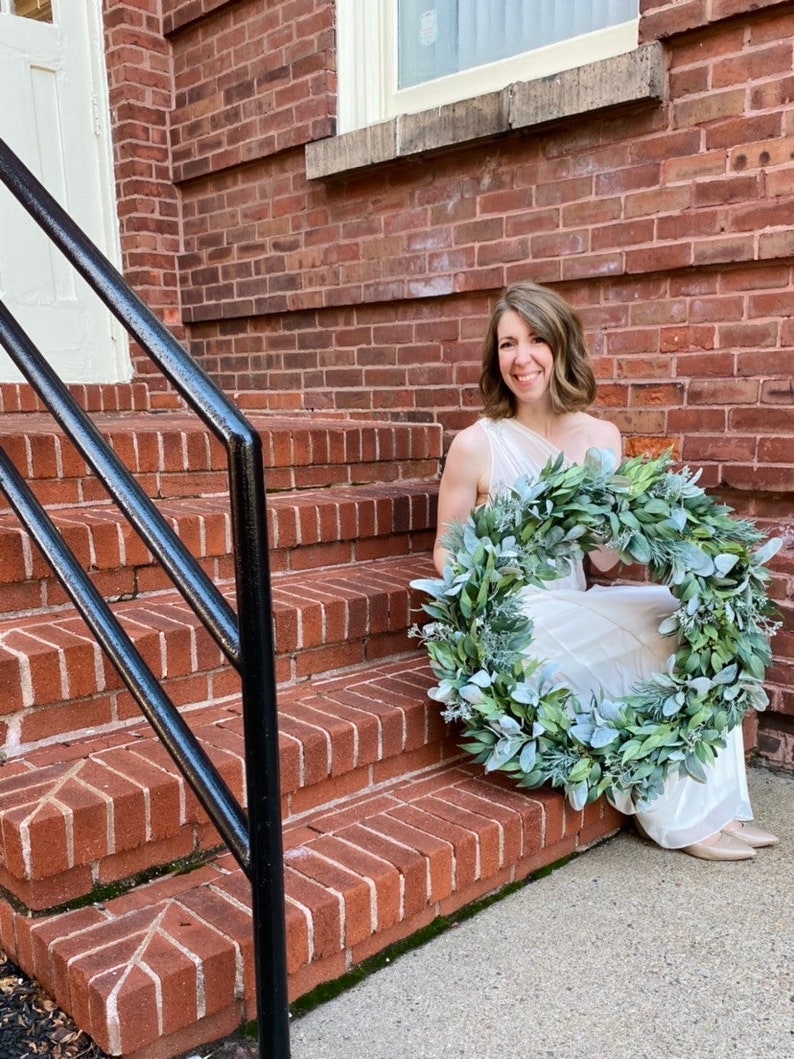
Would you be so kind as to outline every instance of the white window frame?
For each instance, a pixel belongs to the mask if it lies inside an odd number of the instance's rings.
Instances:
[[[416,113],[497,90],[517,81],[529,81],[635,50],[638,45],[639,17],[620,24],[401,90],[397,88],[397,0],[336,0],[338,104],[338,134],[385,121],[402,114]]]

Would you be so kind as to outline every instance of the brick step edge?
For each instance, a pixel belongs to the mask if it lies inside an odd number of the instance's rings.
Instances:
[[[90,896],[95,890],[220,846],[220,837],[185,780],[149,725],[144,720],[130,727],[36,749],[0,767],[0,886],[34,913]],[[448,729],[427,693],[434,681],[423,652],[406,658],[289,689],[279,696],[279,729],[282,814],[286,822],[380,785],[459,757],[459,732]],[[236,798],[245,804],[245,756],[240,697],[185,713],[186,720]]]
[[[430,550],[435,529],[437,484],[423,480],[380,485],[345,487],[277,494],[267,500],[267,517],[271,574],[293,573]],[[52,520],[76,557],[106,599],[139,598],[173,587],[172,582],[116,505],[101,503],[52,510]],[[67,605],[68,599],[49,566],[14,515],[0,512],[0,615],[46,613],[50,608]],[[158,509],[215,584],[233,578],[232,529],[228,496],[158,501]]]
[[[409,587],[411,580],[434,572],[428,555],[422,554],[362,562],[352,566],[274,576],[272,584],[277,679],[281,687],[403,653],[413,647],[407,630],[421,614],[421,594]],[[18,748],[91,728],[100,728],[139,716],[139,710],[79,614],[69,609],[50,614],[0,620],[0,747],[10,755]],[[187,603],[175,592],[113,604],[113,609],[148,665],[178,704],[208,702],[227,697],[239,689],[239,677]],[[232,596],[232,585],[222,586]]]
[[[266,488],[272,492],[436,477],[442,452],[442,426],[429,424],[257,416],[250,419],[262,440]],[[149,496],[162,498],[225,494],[228,490],[227,457],[222,445],[195,416],[179,412],[160,414],[97,415],[93,420],[121,460]],[[25,479],[33,484],[44,506],[67,506],[108,497],[72,443],[60,431],[50,416],[12,415],[0,416],[0,442]],[[0,509],[7,510],[5,498],[0,496]]]
[[[84,410],[92,412],[142,411],[156,409],[164,410],[185,407],[179,395],[172,391],[152,391],[146,382],[104,383],[93,384],[69,383],[67,389]],[[37,415],[46,414],[46,407],[29,384],[23,382],[13,383],[0,382],[0,413],[7,415],[23,413]]]
[[[285,832],[285,888],[287,900],[287,954],[291,999],[296,999],[431,923],[617,832],[625,819],[603,800],[574,812],[557,791],[519,792],[501,777],[485,777],[476,765],[444,767],[310,818]],[[167,877],[107,902],[45,918],[26,918],[6,902],[0,903],[0,941],[10,957],[45,988],[106,1053],[128,1059],[169,1059],[182,1051],[218,1039],[255,1015],[249,883],[228,853],[190,874]]]

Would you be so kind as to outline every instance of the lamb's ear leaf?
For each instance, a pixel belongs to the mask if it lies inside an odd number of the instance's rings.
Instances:
[[[780,538],[771,538],[754,554],[753,559],[754,565],[763,565],[776,555],[783,545],[783,540]]]
[[[737,563],[739,559],[738,555],[727,553],[722,553],[715,556],[713,561],[716,568],[720,574],[725,575],[729,573]]]
[[[583,809],[587,803],[589,791],[589,786],[587,781],[582,781],[566,789],[569,801],[573,808],[578,811]]]
[[[519,758],[519,764],[523,772],[528,774],[532,772],[536,759],[537,745],[535,741],[531,740],[526,743],[522,749]]]

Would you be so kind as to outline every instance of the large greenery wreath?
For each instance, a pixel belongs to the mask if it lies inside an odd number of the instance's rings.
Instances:
[[[446,541],[451,555],[442,578],[411,583],[432,598],[422,605],[433,621],[413,631],[424,641],[438,683],[428,694],[443,705],[446,720],[464,722],[465,747],[487,771],[502,770],[524,787],[560,786],[577,809],[606,792],[629,792],[635,803],[648,804],[659,792],[671,767],[702,782],[727,734],[750,708],[762,709],[768,704],[762,681],[771,658],[769,641],[777,626],[765,589],[770,575],[765,565],[782,543],[772,539],[756,551],[764,535],[705,493],[689,470],[672,471],[670,456],[629,459],[617,467],[612,453],[591,449],[582,465],[564,465],[562,456],[544,468],[537,480],[521,479],[510,491],[474,511],[465,524],[453,528]],[[531,657],[533,623],[522,611],[521,590],[563,577],[588,552],[604,544],[615,549],[623,562],[645,564],[653,580],[667,585],[680,606],[660,624],[659,633],[672,638],[667,671],[654,673],[619,701],[603,697],[584,704],[557,679],[551,662]]]

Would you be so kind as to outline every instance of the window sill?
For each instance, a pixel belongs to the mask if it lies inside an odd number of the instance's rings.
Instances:
[[[388,121],[311,143],[306,145],[306,174],[308,179],[319,179],[512,131],[545,125],[566,118],[612,107],[664,100],[666,87],[664,52],[660,44],[652,43],[628,53],[532,81],[514,83],[501,90],[418,113],[402,115]]]

